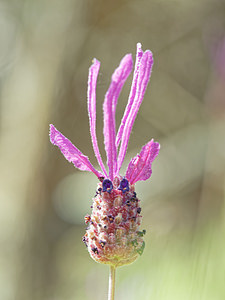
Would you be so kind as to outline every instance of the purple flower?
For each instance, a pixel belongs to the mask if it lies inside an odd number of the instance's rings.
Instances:
[[[85,222],[88,226],[84,235],[83,240],[91,256],[95,261],[116,267],[128,264],[136,260],[138,256],[142,254],[144,250],[145,244],[143,237],[146,231],[139,231],[142,217],[141,212],[140,202],[135,191],[135,183],[140,180],[147,180],[151,175],[152,171],[151,167],[154,160],[159,152],[160,145],[152,140],[142,147],[141,152],[131,159],[124,177],[119,174],[126,153],[130,135],[136,116],[144,96],[145,91],[150,77],[153,64],[152,52],[148,50],[143,53],[140,42],[137,47],[136,61],[131,89],[127,105],[120,125],[116,135],[115,117],[117,102],[124,83],[132,71],[133,63],[131,54],[127,54],[121,61],[119,67],[113,72],[111,83],[105,97],[103,106],[104,116],[104,141],[107,157],[108,173],[103,163],[98,146],[96,131],[96,89],[97,79],[100,67],[100,62],[95,59],[89,70],[88,91],[88,107],[90,130],[94,152],[102,172],[97,171],[90,162],[88,158],[65,137],[52,125],[50,125],[50,139],[53,144],[58,146],[66,159],[74,164],[76,168],[85,171],[90,171],[96,175],[99,179],[97,186],[96,194],[92,200],[92,214],[85,216]]]
[[[110,180],[104,183],[110,185],[109,189],[111,193],[110,181],[113,181],[119,174],[127,150],[129,139],[136,116],[143,99],[146,88],[149,81],[153,64],[153,57],[150,50],[142,51],[140,42],[137,46],[136,60],[131,89],[127,105],[120,125],[116,135],[115,115],[118,98],[125,82],[131,72],[133,67],[133,63],[131,54],[127,54],[121,61],[119,67],[113,72],[111,83],[105,97],[103,106],[104,116],[104,130],[103,128],[105,149],[107,156],[108,173],[105,167],[102,160],[98,145],[96,133],[96,89],[97,79],[100,67],[100,63],[96,58],[89,70],[88,89],[87,97],[88,101],[88,109],[90,130],[94,152],[102,172],[96,170],[85,155],[77,148],[51,124],[50,127],[50,139],[53,144],[59,147],[64,156],[68,161],[73,163],[75,167],[83,171],[89,171],[93,173],[101,180],[105,179]],[[129,184],[132,185],[141,180],[147,180],[151,175],[152,171],[151,167],[154,160],[159,153],[160,145],[152,140],[141,149],[141,153],[131,159],[127,169],[125,177],[120,188],[124,192],[129,190]]]

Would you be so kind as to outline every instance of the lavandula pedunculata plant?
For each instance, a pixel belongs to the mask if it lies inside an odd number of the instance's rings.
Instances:
[[[135,191],[135,182],[142,180],[146,180],[151,176],[152,170],[152,163],[159,153],[160,145],[152,140],[142,147],[141,152],[131,159],[126,172],[125,176],[120,175],[120,170],[126,154],[129,139],[136,116],[144,96],[145,91],[150,78],[153,62],[153,57],[151,51],[147,50],[143,53],[140,42],[137,47],[136,61],[131,89],[127,105],[120,125],[116,135],[115,115],[118,97],[126,80],[131,72],[133,67],[133,63],[131,54],[127,54],[121,61],[119,67],[113,72],[111,83],[105,97],[103,106],[104,116],[104,140],[107,159],[108,173],[104,165],[99,151],[96,133],[96,89],[97,79],[100,67],[100,62],[94,58],[93,63],[89,70],[88,91],[87,95],[90,130],[94,152],[102,172],[98,171],[93,167],[88,158],[65,137],[52,125],[50,125],[50,139],[53,144],[58,146],[65,157],[68,161],[73,163],[75,167],[83,171],[89,171],[95,174],[99,181],[96,194],[93,199],[92,210],[92,215],[85,215],[85,221],[88,226],[85,234],[83,240],[92,258],[98,262],[110,265],[109,296],[109,300],[114,299],[115,272],[116,267],[125,265],[131,263],[137,259],[143,252],[145,244],[143,238],[145,230],[140,231],[139,228],[141,224],[141,211],[140,202]]]

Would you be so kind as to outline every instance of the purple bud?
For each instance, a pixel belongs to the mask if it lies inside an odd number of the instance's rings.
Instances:
[[[122,179],[121,183],[120,181],[120,185],[118,189],[119,190],[120,190],[124,193],[128,191],[129,191],[129,184],[128,180],[124,178],[125,179]]]
[[[113,190],[113,185],[111,181],[109,179],[105,179],[102,184],[103,189],[101,190],[104,192],[112,193],[111,192],[112,188]]]

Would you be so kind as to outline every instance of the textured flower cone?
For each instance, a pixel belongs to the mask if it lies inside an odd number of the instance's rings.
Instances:
[[[83,238],[84,243],[85,243],[92,258],[99,263],[109,264],[116,267],[129,264],[136,260],[138,256],[142,254],[144,249],[145,244],[143,240],[143,235],[145,234],[145,230],[141,231],[138,230],[141,223],[141,210],[138,199],[134,190],[134,185],[122,188],[121,187],[122,177],[116,177],[113,182],[113,186],[109,179],[109,187],[105,187],[102,182],[98,183],[96,195],[93,199],[92,212],[91,216],[85,216],[85,222],[89,225]]]

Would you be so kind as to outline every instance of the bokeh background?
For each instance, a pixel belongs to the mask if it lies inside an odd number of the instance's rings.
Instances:
[[[93,262],[81,240],[85,230],[84,215],[90,212],[91,200],[95,193],[96,179],[94,175],[78,171],[64,159],[57,148],[49,143],[48,127],[51,122],[96,164],[89,133],[86,97],[88,69],[94,56],[102,62],[97,91],[97,130],[101,152],[104,153],[102,130],[102,103],[113,72],[123,55],[131,52],[135,58],[136,43],[141,42],[144,49],[152,49],[155,61],[151,81],[134,127],[124,167],[143,145],[153,137],[161,143],[161,152],[153,166],[153,174],[150,181],[137,183],[137,191],[142,203],[143,226],[147,231],[145,253],[132,265],[117,270],[116,299],[177,300],[225,300],[225,216],[224,199],[225,153],[225,3],[221,0],[117,0],[110,1],[92,0],[0,0],[0,300],[84,300],[88,299],[103,300],[107,298],[108,267]],[[118,123],[122,115],[128,96],[131,81],[131,77],[123,89],[118,106]]]

